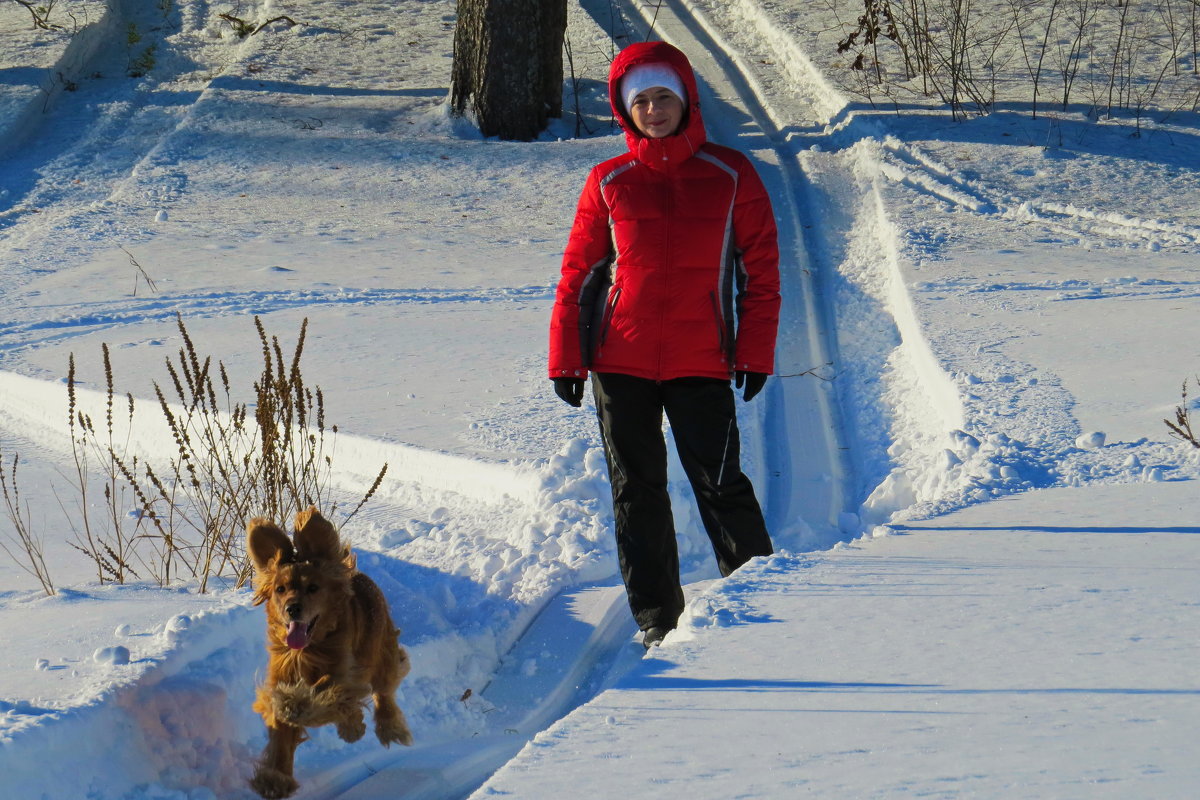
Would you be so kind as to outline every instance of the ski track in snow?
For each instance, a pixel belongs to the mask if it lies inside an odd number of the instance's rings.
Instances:
[[[887,178],[955,206],[983,216],[993,215],[1018,222],[1037,222],[1054,231],[1079,239],[1096,239],[1151,248],[1193,248],[1200,242],[1200,228],[1159,220],[1141,219],[1131,215],[1104,212],[1041,200],[1005,197],[982,181],[970,179],[934,159],[914,145],[902,142],[893,136],[886,136],[879,153],[878,171]]]
[[[92,38],[99,44],[78,53],[69,50],[50,73],[59,76],[54,92],[45,102],[61,96],[63,84],[76,82],[87,76],[99,76],[89,82],[87,107],[77,110],[78,103],[58,103],[59,122],[48,126],[38,120],[42,110],[33,106],[17,125],[21,146],[7,155],[14,165],[13,174],[30,176],[10,188],[0,200],[0,231],[15,225],[26,216],[44,208],[55,208],[64,220],[89,207],[110,200],[114,183],[119,186],[123,176],[134,176],[156,148],[182,125],[177,110],[198,103],[201,92],[189,93],[170,104],[150,105],[154,95],[148,92],[129,94],[120,76],[126,69],[129,57],[119,44],[132,24],[154,36],[180,25],[178,8],[159,19],[150,8],[130,0],[117,0],[106,5],[102,19],[94,23]],[[72,183],[39,177],[70,175],[86,165],[100,168],[101,180]],[[137,136],[128,136],[130,128],[137,130]],[[111,147],[119,139],[121,147]]]
[[[1174,248],[1192,250],[1200,243],[1200,227],[1048,201],[1042,198],[1006,195],[985,181],[964,175],[921,149],[890,134],[874,118],[876,110],[852,101],[833,86],[803,51],[785,22],[772,16],[777,13],[793,13],[787,4],[772,4],[771,9],[756,0],[735,0],[716,10],[717,0],[674,0],[691,9],[696,18],[712,30],[717,26],[704,20],[706,11],[715,18],[723,12],[742,22],[742,28],[729,32],[737,46],[728,50],[761,96],[767,96],[767,87],[775,97],[792,95],[796,102],[771,111],[776,126],[798,151],[815,147],[831,151],[846,150],[865,140],[880,140],[880,147],[872,154],[878,174],[894,182],[976,215],[1027,223],[1036,223],[1074,239],[1153,249]]]
[[[533,286],[470,291],[443,289],[373,289],[335,288],[320,290],[184,293],[131,298],[115,301],[61,305],[28,305],[20,313],[36,315],[37,319],[0,323],[0,351],[35,346],[49,340],[60,339],[74,331],[88,332],[144,323],[170,321],[179,313],[188,318],[203,317],[262,315],[281,310],[327,306],[395,306],[446,303],[487,303],[549,300],[553,298],[553,287]]]

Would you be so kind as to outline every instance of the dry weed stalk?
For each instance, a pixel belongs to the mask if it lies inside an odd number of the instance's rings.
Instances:
[[[68,429],[70,436],[74,470],[70,477],[74,494],[78,502],[75,515],[63,508],[72,530],[72,537],[67,544],[91,558],[96,567],[98,580],[125,583],[128,579],[140,577],[131,564],[139,535],[140,519],[134,521],[134,531],[127,530],[122,500],[124,493],[117,465],[117,442],[114,426],[114,392],[110,355],[107,345],[102,345],[103,361],[107,387],[107,397],[104,429],[99,433],[91,416],[79,409],[77,402],[76,366],[73,352],[69,357],[67,382],[68,390]],[[101,471],[104,502],[99,518],[93,513],[92,472],[97,465]],[[133,405],[130,397],[129,415],[132,422]]]
[[[1200,440],[1193,429],[1190,417],[1190,408],[1188,400],[1188,382],[1186,378],[1182,385],[1181,394],[1181,404],[1175,408],[1175,418],[1173,422],[1167,419],[1163,420],[1173,437],[1190,444],[1196,448],[1200,448]],[[1200,386],[1200,375],[1196,380]]]
[[[258,316],[254,318],[263,360],[262,372],[253,385],[253,412],[247,403],[235,401],[225,363],[200,354],[180,315],[176,321],[184,343],[175,358],[166,358],[167,387],[153,383],[157,404],[173,443],[169,453],[139,458],[130,440],[137,421],[133,395],[125,394],[125,420],[118,425],[112,364],[107,344],[102,347],[107,390],[103,426],[98,426],[78,405],[75,358],[71,353],[68,372],[68,427],[74,459],[73,490],[79,505],[75,513],[63,507],[75,528],[71,545],[93,559],[100,582],[139,578],[135,563],[162,586],[180,579],[195,579],[204,593],[212,579],[222,577],[241,587],[251,575],[241,533],[247,520],[258,515],[285,520],[312,504],[333,513],[337,508],[330,485],[332,458],[327,451],[327,433],[337,434],[337,426],[326,427],[322,389],[306,385],[300,366],[308,322],[303,321],[294,352],[287,359],[277,337],[269,336]],[[15,482],[9,517],[19,519],[19,543],[47,592],[53,591],[40,556],[40,543],[29,535],[15,498]],[[369,488],[342,523],[348,522],[374,496],[387,470],[385,463]],[[103,490],[102,513],[95,513],[93,506],[96,471]]]
[[[836,46],[838,54],[849,54],[855,91],[870,100],[878,93],[892,98],[906,91],[926,96],[937,96],[958,118],[963,112],[990,113],[999,98],[1028,104],[1034,118],[1039,112],[1044,83],[1056,81],[1059,106],[1067,112],[1083,92],[1088,113],[1099,119],[1128,114],[1138,125],[1151,110],[1167,115],[1196,106],[1195,76],[1200,70],[1200,2],[1196,0],[1149,0],[1139,3],[1092,0],[1007,0],[1003,3],[980,4],[975,0],[826,0],[843,34]]]
[[[22,505],[17,480],[19,456],[14,454],[10,468],[5,467],[3,454],[0,450],[0,492],[3,496],[6,513],[15,531],[15,536],[8,535],[9,542],[0,539],[0,549],[23,570],[37,579],[46,595],[50,596],[56,593],[49,571],[45,562],[42,538],[34,533],[30,521],[28,503]]]

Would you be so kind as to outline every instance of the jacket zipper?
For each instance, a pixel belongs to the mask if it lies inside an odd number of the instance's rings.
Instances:
[[[662,293],[659,317],[660,329],[658,339],[658,359],[657,382],[661,383],[664,372],[664,348],[666,321],[668,306],[672,294],[671,290],[672,268],[671,248],[667,246],[664,255],[664,289]],[[664,204],[666,212],[664,216],[664,242],[671,242],[671,224],[673,211],[671,200],[671,184],[670,180],[664,180],[665,194]]]

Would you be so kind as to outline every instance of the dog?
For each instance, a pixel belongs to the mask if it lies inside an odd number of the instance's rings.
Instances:
[[[333,723],[340,738],[350,743],[361,738],[366,732],[363,710],[368,695],[373,696],[375,735],[385,747],[394,742],[411,746],[413,737],[393,695],[411,667],[381,590],[370,578],[356,569],[356,560],[331,524],[312,507],[296,514],[294,541],[268,518],[255,518],[247,524],[247,548],[254,570],[254,603],[266,605],[268,666],[265,682],[259,687],[253,709],[262,716],[269,737],[249,786],[266,800],[291,796],[299,786],[293,775],[294,756],[297,746],[308,738],[305,729]]]

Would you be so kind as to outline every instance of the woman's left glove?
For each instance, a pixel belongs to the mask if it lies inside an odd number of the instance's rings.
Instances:
[[[744,401],[749,401],[761,391],[768,377],[767,373],[738,371],[735,374],[735,386],[740,389],[745,385],[745,390],[743,396]]]
[[[576,408],[581,407],[584,388],[584,379],[580,378],[552,378],[554,385],[555,393],[565,402],[569,405]]]

